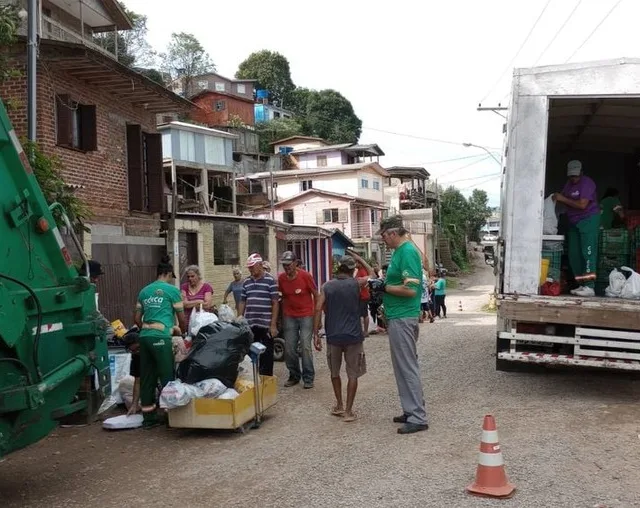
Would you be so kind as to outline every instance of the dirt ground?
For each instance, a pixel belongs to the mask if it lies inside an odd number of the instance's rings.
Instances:
[[[98,426],[60,429],[45,440],[0,461],[0,497],[2,507],[87,507],[154,506],[233,507],[247,506],[310,507],[339,506],[350,507],[467,507],[507,505],[521,507],[640,507],[640,381],[582,372],[532,374],[495,372],[495,315],[481,312],[493,283],[490,268],[478,263],[478,271],[448,295],[449,319],[422,325],[419,349],[431,429],[411,436],[399,436],[390,418],[400,413],[386,336],[372,336],[365,343],[369,373],[362,378],[356,402],[361,419],[351,424],[329,415],[333,397],[324,355],[316,355],[317,376],[315,389],[281,388],[279,400],[260,429],[245,434],[164,429],[106,432]],[[513,500],[499,501],[469,497],[463,489],[474,477],[483,414],[495,414],[508,475],[518,489]],[[286,376],[284,364],[276,364],[281,387]]]

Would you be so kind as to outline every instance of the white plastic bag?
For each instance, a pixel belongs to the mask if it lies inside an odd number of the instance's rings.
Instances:
[[[558,227],[558,218],[556,212],[556,204],[553,199],[553,195],[549,195],[544,201],[543,220],[543,235],[556,235]]]
[[[234,322],[236,318],[236,314],[230,306],[226,304],[222,304],[218,310],[218,317],[220,321],[225,322]]]
[[[118,391],[127,409],[131,407],[133,400],[133,392],[135,380],[134,376],[126,376],[121,379],[118,385]]]
[[[609,286],[605,290],[605,294],[607,297],[618,298],[620,297],[623,289],[627,281],[623,273],[614,268],[611,272],[609,276]]]
[[[136,414],[134,415],[122,415],[108,419],[103,422],[103,428],[107,430],[117,430],[132,429],[141,427],[143,423],[143,414]]]
[[[631,274],[627,279],[621,292],[620,297],[624,299],[640,299],[640,274],[639,274],[630,268],[626,267],[621,267],[622,271],[630,272]]]
[[[187,405],[192,399],[202,397],[204,396],[203,391],[196,386],[183,383],[179,380],[171,381],[163,388],[160,397],[160,407],[164,409],[171,409]]]
[[[194,337],[198,334],[199,330],[203,327],[218,321],[218,317],[213,313],[203,311],[201,305],[198,309],[194,309],[193,313],[191,315],[189,323],[189,334]]]
[[[238,398],[239,394],[236,390],[232,388],[228,388],[226,391],[221,394],[218,398],[221,399],[233,399]]]
[[[238,372],[238,379],[241,379],[249,381],[253,381],[253,365],[250,358],[247,354],[239,365]]]
[[[217,379],[207,379],[194,384],[194,386],[203,393],[202,397],[213,398],[217,398],[225,392],[227,388],[222,382]]]

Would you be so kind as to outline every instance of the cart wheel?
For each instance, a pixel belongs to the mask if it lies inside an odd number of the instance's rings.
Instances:
[[[243,435],[247,433],[248,427],[247,425],[243,425],[236,429],[237,434],[238,433],[243,434]]]
[[[278,337],[274,339],[274,361],[284,361],[284,350],[285,348],[284,343],[284,339]]]

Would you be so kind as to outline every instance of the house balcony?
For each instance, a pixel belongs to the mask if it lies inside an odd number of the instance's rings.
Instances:
[[[379,224],[375,224],[370,222],[353,222],[351,225],[351,239],[356,240],[362,240],[366,239],[379,238],[376,234],[379,229]]]
[[[117,59],[117,55],[99,44],[95,42],[91,33],[83,35],[53,19],[45,15],[42,15],[42,29],[41,38],[71,43],[80,44],[100,52],[112,58]]]

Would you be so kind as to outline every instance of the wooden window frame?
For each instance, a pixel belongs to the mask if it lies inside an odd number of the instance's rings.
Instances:
[[[55,120],[56,142],[57,146],[73,150],[84,152],[88,152],[97,151],[97,111],[95,105],[83,104],[72,99],[70,95],[66,94],[56,94],[55,99]]]

